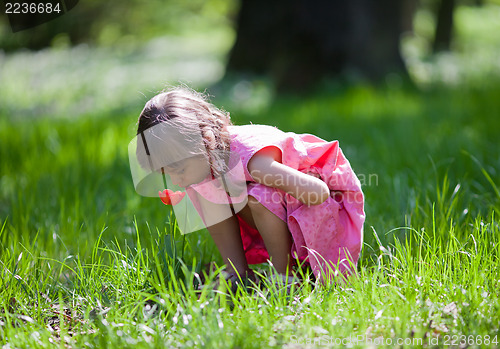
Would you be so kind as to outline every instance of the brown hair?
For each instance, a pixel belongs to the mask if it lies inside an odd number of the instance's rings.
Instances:
[[[146,104],[139,117],[137,135],[154,126],[170,120],[175,119],[175,124],[179,132],[187,137],[197,133],[201,133],[207,158],[211,165],[213,173],[218,175],[225,170],[224,162],[221,158],[223,151],[229,151],[230,147],[230,137],[227,126],[232,125],[230,118],[229,113],[221,110],[210,103],[205,95],[185,87],[177,87],[163,92],[150,99]]]

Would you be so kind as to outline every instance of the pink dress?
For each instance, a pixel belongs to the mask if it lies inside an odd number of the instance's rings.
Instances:
[[[348,274],[354,271],[359,257],[363,241],[363,226],[365,218],[364,207],[364,199],[360,183],[347,160],[339,147],[338,141],[327,142],[313,135],[305,134],[286,133],[274,127],[262,125],[229,126],[231,138],[231,154],[240,155],[248,186],[248,195],[252,196],[287,224],[293,238],[292,255],[308,262],[317,278],[334,271]],[[283,164],[305,173],[314,173],[326,182],[331,191],[330,197],[323,204],[308,206],[283,191],[257,183],[253,179],[248,171],[247,165],[252,156],[260,150],[273,145],[281,150]],[[249,264],[264,263],[269,257],[259,233],[238,217],[245,253]]]

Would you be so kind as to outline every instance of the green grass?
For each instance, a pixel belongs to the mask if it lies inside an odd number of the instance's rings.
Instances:
[[[350,279],[348,284],[316,286],[306,283],[289,296],[270,285],[268,291],[249,295],[205,290],[200,294],[192,287],[205,263],[220,259],[206,231],[181,237],[160,200],[136,196],[129,173],[126,149],[133,132],[136,115],[128,114],[71,119],[45,118],[22,120],[5,116],[0,120],[1,158],[1,193],[0,200],[1,234],[0,339],[14,347],[41,347],[61,343],[76,347],[155,347],[283,347],[296,348],[332,343],[337,338],[365,338],[362,346],[372,341],[404,339],[444,345],[445,336],[496,336],[499,330],[499,233],[500,197],[497,179],[500,168],[500,154],[497,141],[500,84],[496,89],[437,88],[429,93],[359,85],[343,90],[333,90],[298,100],[282,97],[261,115],[233,112],[235,123],[262,122],[271,118],[284,130],[315,133],[326,139],[338,139],[359,176],[365,175],[366,213],[365,244],[357,278]]]

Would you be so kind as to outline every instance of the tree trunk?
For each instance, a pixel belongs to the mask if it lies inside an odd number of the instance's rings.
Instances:
[[[441,0],[439,6],[437,13],[436,26],[435,35],[433,45],[433,52],[436,53],[440,51],[446,51],[450,50],[453,32],[453,16],[455,4],[455,0]]]
[[[412,0],[276,0],[272,1],[260,0],[242,0],[237,25],[237,38],[230,54],[227,69],[228,74],[235,72],[242,73],[267,74],[273,78],[279,90],[300,90],[312,86],[325,78],[338,76],[341,72],[354,71],[373,80],[383,79],[389,72],[397,72],[406,75],[406,69],[399,50],[399,37],[403,30],[405,3]]]

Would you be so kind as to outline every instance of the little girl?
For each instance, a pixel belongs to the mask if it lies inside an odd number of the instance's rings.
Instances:
[[[186,88],[178,87],[149,99],[140,115],[136,140],[129,146],[132,171],[136,190],[146,196],[146,186],[161,195],[163,203],[172,204],[180,226],[192,232],[206,226],[219,251],[230,275],[246,275],[250,274],[249,264],[258,264],[270,260],[277,272],[284,275],[290,271],[295,259],[308,263],[317,278],[334,277],[336,273],[348,274],[354,271],[361,249],[364,218],[364,200],[359,181],[339,147],[338,141],[327,142],[313,135],[283,132],[274,127],[262,125],[233,126],[228,115],[208,102],[204,96]],[[198,220],[192,218],[193,211],[198,214]],[[162,179],[152,180],[153,174]],[[133,161],[139,162],[137,167],[132,166]]]

